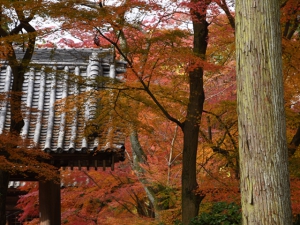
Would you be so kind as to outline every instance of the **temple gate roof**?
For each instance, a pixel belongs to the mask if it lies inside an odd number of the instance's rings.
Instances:
[[[21,133],[23,139],[31,141],[28,148],[39,148],[51,154],[53,158],[51,163],[57,166],[98,167],[112,166],[116,162],[124,160],[124,137],[121,131],[115,129],[112,139],[109,141],[105,135],[98,135],[86,136],[84,132],[89,123],[89,121],[95,117],[97,105],[96,97],[92,91],[101,89],[103,83],[99,82],[99,77],[116,78],[126,71],[126,63],[114,60],[114,54],[113,49],[99,49],[36,49],[34,53],[29,67],[25,74],[25,80],[23,86],[22,98],[23,106],[23,115],[25,124]],[[9,131],[10,121],[10,105],[8,99],[13,77],[11,68],[6,61],[0,61],[0,93],[3,99],[0,103],[0,134]],[[83,98],[84,103],[82,107],[77,107],[75,103],[73,108],[67,112],[63,110],[65,101],[76,101],[79,97]],[[20,50],[16,50],[17,58],[21,58],[24,53]],[[67,114],[71,112],[71,119]]]

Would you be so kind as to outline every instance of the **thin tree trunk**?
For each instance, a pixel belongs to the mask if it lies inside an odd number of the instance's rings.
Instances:
[[[15,65],[17,66],[12,66],[12,70],[13,76],[14,77],[12,86],[11,91],[10,106],[11,104],[11,115],[10,132],[18,136],[21,132],[23,125],[24,127],[24,122],[22,113],[21,109],[22,101],[22,88],[24,81],[24,72],[21,66]]]
[[[203,198],[195,192],[198,187],[196,176],[196,165],[198,142],[200,122],[203,109],[204,98],[205,100],[203,85],[203,67],[199,67],[189,73],[189,81],[190,89],[189,102],[187,110],[187,116],[182,128],[184,137],[183,148],[182,175],[182,221],[184,225],[189,224],[191,219],[198,216],[199,206]],[[206,14],[202,14],[192,11],[194,35],[194,53],[203,59],[205,58],[207,46],[208,28],[208,24],[206,21]],[[205,1],[200,1],[205,6]]]
[[[293,156],[295,153],[300,144],[300,126],[299,126],[296,133],[293,137],[293,138],[288,147],[289,156]]]
[[[183,127],[184,141],[183,146],[182,175],[182,221],[184,225],[189,224],[191,219],[198,215],[199,207],[202,197],[195,192],[198,187],[196,176],[196,163],[198,143],[199,127],[199,122],[201,118],[201,114],[203,106],[204,96],[202,78],[203,72],[201,68],[200,71],[193,71],[193,76],[190,77],[191,81],[190,80],[191,86],[190,99],[188,107],[188,115]],[[198,90],[202,89],[202,93]]]
[[[133,168],[139,180],[142,184],[149,200],[153,206],[154,208],[155,219],[159,219],[159,209],[156,195],[150,183],[145,176],[145,172],[143,168],[142,168],[140,164],[144,164],[147,163],[147,159],[145,154],[140,144],[138,137],[137,130],[133,129],[130,135],[130,141],[132,149],[133,159]]]
[[[167,181],[167,185],[170,185],[171,169],[173,161],[173,153],[175,141],[177,137],[178,127],[178,125],[176,125],[173,138],[171,144],[169,156],[168,162],[168,166]],[[176,157],[175,158],[176,160]]]
[[[236,2],[236,41],[238,96],[239,144],[240,164],[242,216],[244,225],[252,224],[281,225],[287,225],[292,224],[290,194],[286,132],[283,93],[283,85],[281,51],[281,44],[279,2],[278,0],[266,0],[262,1],[252,0],[241,0]]]
[[[28,36],[28,40],[25,53],[20,63],[17,59],[13,47],[13,40],[8,41],[4,43],[8,51],[6,58],[9,64],[12,69],[13,80],[11,90],[10,104],[11,108],[10,133],[14,135],[18,138],[20,138],[20,133],[22,128],[24,124],[23,117],[21,109],[22,102],[21,97],[24,80],[24,74],[31,60],[35,46],[36,34],[35,30],[29,23],[33,18],[29,17],[26,21],[21,21],[21,25],[17,27],[10,32],[5,31],[1,26],[0,29],[0,37],[7,37],[15,35],[19,33],[23,29],[27,30]],[[5,211],[6,201],[6,196],[8,187],[9,175],[7,171],[0,170],[1,178],[3,178],[3,183],[0,179],[1,184],[0,185],[1,192],[0,203],[0,225],[6,225],[6,215]],[[23,18],[24,14],[17,10],[19,18]]]

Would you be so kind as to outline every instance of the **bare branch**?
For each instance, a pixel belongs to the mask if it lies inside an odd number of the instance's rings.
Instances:
[[[222,125],[225,129],[225,130],[229,137],[232,143],[235,150],[237,151],[238,149],[237,144],[235,140],[230,132],[230,127],[229,127],[224,123],[220,117],[220,116],[208,111],[204,110],[203,111],[203,112],[211,115],[215,116],[217,119]]]

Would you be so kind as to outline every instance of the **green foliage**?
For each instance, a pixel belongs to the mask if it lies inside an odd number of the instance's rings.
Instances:
[[[240,206],[235,203],[218,202],[214,204],[213,205],[210,211],[211,212],[205,212],[200,215],[196,217],[191,221],[190,225],[237,225],[241,224],[241,211]]]
[[[180,220],[176,220],[174,223],[174,225],[182,225],[182,222]]]
[[[299,168],[300,162],[299,150],[294,156],[289,159],[289,168],[291,176],[295,176],[294,177],[300,178],[300,172]]]
[[[158,204],[158,206],[160,210],[164,210],[168,209],[173,208],[176,202],[175,196],[176,192],[176,189],[164,185],[160,183],[154,183],[153,188],[154,192],[156,193]]]
[[[200,216],[196,217],[191,221],[190,225],[242,225],[241,206],[235,203],[218,202],[214,204],[209,212],[203,212]],[[294,217],[294,220],[293,225],[300,225],[300,214],[299,214]],[[178,220],[174,221],[174,225],[182,225],[182,222]]]
[[[299,214],[295,216],[294,219],[293,225],[300,225],[300,214]]]

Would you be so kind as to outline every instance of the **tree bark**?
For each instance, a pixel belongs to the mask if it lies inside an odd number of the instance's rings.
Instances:
[[[286,133],[283,93],[283,78],[282,71],[280,21],[279,4],[279,0],[266,0],[262,1],[252,0],[241,0],[236,2],[236,47],[237,81],[239,133],[240,173],[241,180],[240,180],[242,211],[242,219],[244,225],[252,224],[254,225],[261,224],[284,225],[292,224],[292,215],[291,210]]]

